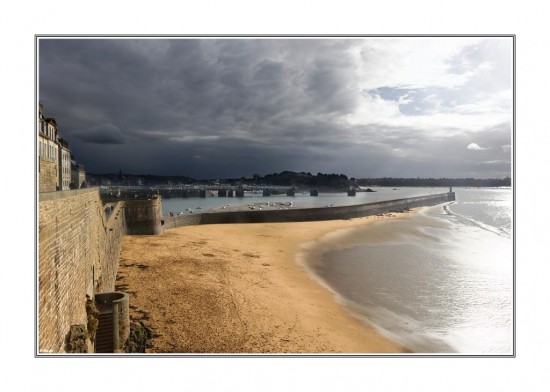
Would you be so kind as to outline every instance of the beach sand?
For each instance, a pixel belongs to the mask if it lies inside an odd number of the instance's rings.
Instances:
[[[147,350],[153,353],[400,353],[407,352],[404,347],[382,336],[374,329],[351,316],[335,299],[332,293],[317,282],[297,260],[297,255],[304,250],[303,245],[336,230],[355,227],[394,218],[374,216],[349,220],[287,223],[237,224],[188,226],[167,230],[159,236],[124,236],[116,289],[129,293],[132,319],[145,321],[154,331],[153,347]]]

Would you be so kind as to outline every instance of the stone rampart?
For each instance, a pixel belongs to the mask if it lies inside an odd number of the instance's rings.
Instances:
[[[162,227],[161,223],[162,213],[161,202],[160,197],[154,197],[150,199],[129,200],[125,201],[125,216],[127,225],[126,232],[131,235],[154,235],[162,233]]]
[[[164,225],[163,223],[163,228],[166,229],[182,226],[197,225],[201,223],[201,218],[203,214],[197,214],[193,213],[193,214],[178,215],[170,216],[164,216],[163,219]]]
[[[56,353],[65,351],[65,340],[71,325],[88,323],[85,304],[87,296],[91,297],[96,293],[114,291],[122,237],[125,232],[124,202],[116,203],[112,212],[107,219],[97,189],[81,189],[75,190],[40,194],[38,210],[38,285],[38,317],[39,353]]]
[[[39,167],[38,168],[39,190],[40,193],[45,192],[55,192],[56,190],[57,179],[56,162],[52,159],[40,156],[38,162]]]

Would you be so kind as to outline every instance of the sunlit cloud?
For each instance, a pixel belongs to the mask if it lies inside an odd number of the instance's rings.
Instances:
[[[479,146],[478,144],[474,143],[470,143],[466,148],[470,150],[479,151],[488,150],[488,148],[484,148]]]

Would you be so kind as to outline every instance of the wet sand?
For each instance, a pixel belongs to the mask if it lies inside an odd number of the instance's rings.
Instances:
[[[208,225],[182,227],[168,230],[158,236],[124,236],[116,289],[129,292],[132,320],[145,320],[155,333],[150,353],[275,353],[402,353],[407,351],[404,347],[384,337],[371,327],[354,318],[336,302],[332,294],[311,277],[310,273],[297,262],[297,257],[304,249],[304,245],[336,230],[350,228],[392,218],[387,216],[375,216],[355,219],[318,222]]]

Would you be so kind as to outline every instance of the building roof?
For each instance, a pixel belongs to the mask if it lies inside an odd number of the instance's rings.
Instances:
[[[69,142],[67,140],[60,137],[58,137],[58,143],[64,148],[68,150],[69,148]]]

